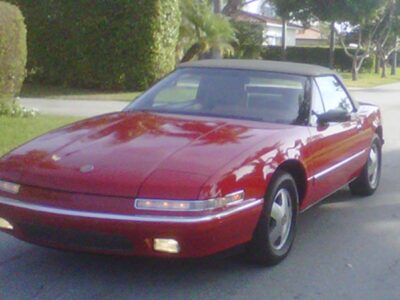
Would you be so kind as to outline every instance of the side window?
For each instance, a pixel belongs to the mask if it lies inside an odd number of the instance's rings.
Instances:
[[[311,115],[310,123],[313,126],[317,125],[317,115],[324,113],[325,111],[320,92],[315,82],[313,82],[312,86],[312,96]]]
[[[247,102],[246,105],[249,111],[253,115],[260,115],[267,119],[273,120],[277,122],[288,124],[295,124],[304,125],[305,121],[308,121],[308,115],[310,108],[308,99],[306,99],[305,85],[306,85],[305,81],[301,81],[297,78],[293,77],[281,78],[265,78],[261,77],[250,77],[249,81],[246,85]]]
[[[338,80],[333,76],[325,76],[321,77],[317,77],[316,81],[320,90],[326,113],[331,110],[344,110],[350,113],[354,111],[353,105],[347,94]]]
[[[196,76],[188,74],[179,77],[174,84],[167,88],[163,89],[154,97],[153,106],[159,106],[167,104],[181,104],[195,100],[199,86],[200,76]]]

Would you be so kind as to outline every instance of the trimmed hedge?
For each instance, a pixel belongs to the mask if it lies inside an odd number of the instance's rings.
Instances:
[[[329,67],[329,48],[317,47],[287,47],[287,61],[314,64]],[[351,71],[352,67],[352,60],[346,54],[343,48],[335,48],[335,69],[342,71]],[[281,60],[281,48],[276,46],[264,48],[262,55],[263,59],[270,60]],[[374,65],[374,61],[373,56],[365,60],[361,70],[361,72],[371,72]]]
[[[26,32],[26,29],[23,17],[20,10],[16,6],[0,1],[0,104],[10,101],[20,92],[25,76],[25,69],[27,57]]]
[[[17,2],[25,13],[29,32],[28,38],[29,54],[28,61],[29,79],[43,83],[88,88],[119,90],[142,90],[175,68],[175,51],[179,36],[180,14],[178,0],[76,0],[72,1],[58,0],[43,0],[39,1],[25,0],[12,0]]]

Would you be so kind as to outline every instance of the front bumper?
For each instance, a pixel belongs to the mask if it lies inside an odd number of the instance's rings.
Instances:
[[[0,217],[6,220],[12,225],[13,229],[0,229],[22,240],[43,246],[70,250],[125,255],[178,257],[200,257],[210,255],[250,241],[262,209],[263,199],[254,199],[248,200],[237,206],[222,211],[199,215],[166,215],[128,214],[112,212],[98,212],[93,210],[73,208],[69,209],[65,205],[59,206],[46,204],[36,201],[22,200],[0,195]],[[180,245],[180,252],[176,254],[158,252],[153,249],[153,241],[157,238],[176,239]]]

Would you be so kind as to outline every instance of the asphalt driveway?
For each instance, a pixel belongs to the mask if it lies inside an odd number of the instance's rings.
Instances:
[[[98,256],[62,252],[35,247],[0,233],[0,299],[8,300],[23,299],[303,299],[400,299],[400,124],[400,83],[368,90],[352,91],[358,100],[372,102],[381,106],[383,112],[385,137],[383,176],[380,189],[374,196],[367,198],[356,198],[344,189],[300,216],[297,239],[290,255],[282,264],[272,268],[261,268],[248,265],[235,258],[216,259],[196,261],[168,261]]]

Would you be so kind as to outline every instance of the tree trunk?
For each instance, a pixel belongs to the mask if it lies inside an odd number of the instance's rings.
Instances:
[[[376,53],[375,56],[375,74],[379,74],[380,72],[380,61],[378,53]]]
[[[190,48],[185,54],[181,61],[182,62],[187,62],[193,59],[195,56],[200,54],[202,49],[202,46],[198,43],[194,43]]]
[[[242,0],[228,0],[225,6],[222,11],[223,14],[229,16],[233,15],[235,12],[239,11],[242,6],[243,5]],[[213,0],[214,2],[216,1],[214,0]]]
[[[386,70],[386,63],[383,57],[381,60],[381,65],[382,71],[381,78],[385,78],[387,77]]]
[[[394,51],[392,54],[391,72],[391,75],[397,75],[397,55],[398,55],[397,51]]]
[[[221,59],[223,58],[222,55],[221,51],[217,48],[212,48],[211,51],[211,55],[212,59]]]
[[[398,37],[396,35],[394,46],[396,50],[392,53],[391,66],[391,74],[392,76],[397,75],[397,57],[398,53],[396,48],[397,48],[398,41]]]
[[[332,69],[336,68],[335,67],[335,52],[336,36],[335,25],[335,21],[332,21],[331,23],[330,42],[329,61],[329,67]]]
[[[213,6],[215,15],[216,14],[220,14],[222,11],[222,1],[220,0],[213,0]]]
[[[357,81],[359,76],[358,75],[358,68],[357,57],[355,56],[353,57],[352,68],[352,79],[353,81]]]
[[[222,12],[222,0],[213,0],[213,6],[215,15],[216,14],[221,14]],[[211,57],[214,59],[222,59],[222,54],[220,50],[220,49],[214,47],[214,48],[211,49]]]
[[[287,57],[287,20],[283,18],[282,19],[282,51],[281,56],[282,54],[282,60],[285,61],[286,61]]]

